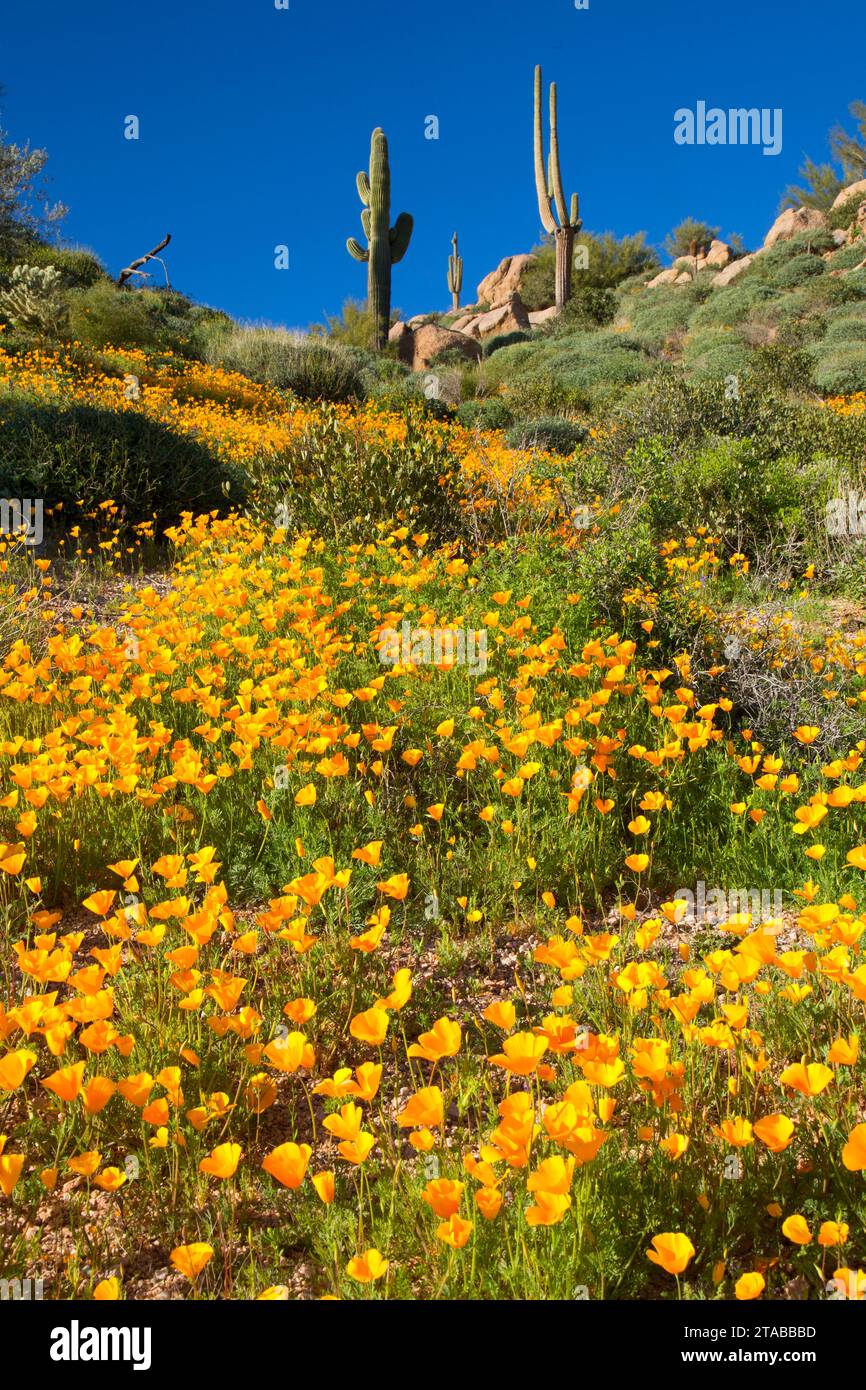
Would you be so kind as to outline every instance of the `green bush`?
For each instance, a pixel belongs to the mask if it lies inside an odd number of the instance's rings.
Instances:
[[[824,343],[860,342],[866,342],[866,311],[863,315],[857,316],[849,311],[840,316],[834,317],[828,322]]]
[[[714,327],[741,323],[758,307],[775,296],[771,286],[758,282],[751,282],[727,286],[713,292],[705,302],[696,309],[690,321],[690,328]]]
[[[807,352],[797,346],[778,340],[770,344],[756,347],[752,352],[749,361],[749,372],[751,384],[754,389],[781,392],[807,392],[811,385],[812,362]]]
[[[530,341],[530,334],[525,331],[517,330],[512,332],[498,335],[489,339],[483,344],[482,352],[483,357],[488,358],[501,349],[520,343]]]
[[[866,192],[861,191],[851,195],[837,207],[830,210],[829,219],[831,229],[847,230],[855,222],[859,208],[866,199]]]
[[[30,264],[42,266],[53,266],[60,274],[66,288],[87,288],[101,280],[107,279],[107,274],[102,264],[93,252],[85,248],[77,247],[56,247],[43,245],[33,248],[28,257]]]
[[[219,460],[205,445],[131,410],[118,412],[85,405],[57,405],[31,401],[26,395],[8,394],[0,398],[0,496],[41,497],[48,508],[61,503],[67,518],[87,511],[110,497],[117,502],[130,525],[156,516],[159,527],[175,523],[184,509],[198,513],[228,506],[222,485],[229,484],[232,505],[242,505],[246,486],[242,471]]]
[[[801,253],[787,261],[775,274],[773,282],[776,286],[782,289],[789,289],[796,288],[807,280],[824,274],[827,266],[821,257],[805,253]]]
[[[811,349],[815,365],[811,376],[817,390],[827,395],[850,394],[866,390],[866,343],[832,341],[818,344]]]
[[[411,404],[405,408],[406,436],[396,441],[383,434],[380,439],[367,425],[345,421],[332,406],[309,418],[302,434],[295,436],[283,452],[251,465],[258,511],[273,521],[279,515],[284,516],[291,531],[308,529],[344,543],[368,541],[378,522],[394,522],[399,516],[414,528],[428,532],[436,545],[463,536],[466,521],[459,500],[460,477],[450,451],[447,435],[431,432],[426,412]]]
[[[699,248],[705,248],[719,236],[720,228],[709,225],[702,221],[690,217],[685,219],[666,236],[664,246],[672,261],[691,254],[691,244],[696,241]]]
[[[549,414],[568,412],[582,412],[588,410],[592,404],[590,393],[583,389],[568,385],[563,381],[543,373],[527,374],[507,380],[505,400],[513,418],[534,418]]]
[[[684,345],[683,360],[689,375],[697,378],[722,379],[730,375],[740,376],[748,370],[751,353],[747,344],[740,335],[725,330],[711,329],[691,335]]]
[[[213,339],[207,347],[207,360],[224,368],[242,373],[257,381],[290,391],[304,399],[343,403],[364,395],[364,383],[357,359],[349,349],[330,343],[319,337],[294,335],[282,330],[235,327],[230,331]]]
[[[107,346],[153,348],[160,345],[158,329],[148,310],[144,291],[122,290],[108,280],[94,282],[89,287],[71,291],[69,298],[70,331],[73,338],[84,344],[96,347]]]
[[[542,416],[535,419],[520,419],[506,432],[506,440],[510,447],[518,449],[535,449],[569,456],[587,439],[588,431],[586,427],[564,418],[555,416]]]
[[[828,264],[831,270],[848,270],[860,265],[866,258],[866,239],[860,237],[855,241],[837,250],[830,258]]]
[[[503,399],[497,396],[486,399],[465,401],[457,409],[457,417],[461,424],[468,428],[485,430],[504,429],[513,424],[513,415]]]

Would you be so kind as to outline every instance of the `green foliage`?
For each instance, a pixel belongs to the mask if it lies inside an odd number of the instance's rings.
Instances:
[[[645,233],[641,232],[619,238],[609,231],[599,235],[582,230],[575,239],[575,252],[582,246],[587,249],[588,263],[587,268],[575,268],[570,299],[563,313],[567,315],[575,301],[580,307],[574,313],[600,323],[607,321],[605,309],[601,316],[591,306],[607,305],[610,301],[603,295],[589,293],[613,289],[636,276],[641,282],[660,265],[657,253],[645,243]],[[555,273],[556,255],[554,243],[550,239],[533,249],[536,261],[527,268],[521,280],[521,297],[528,310],[534,311],[548,307],[555,302]]]
[[[498,335],[485,341],[482,347],[482,356],[488,358],[501,349],[520,343],[530,341],[531,336],[527,331],[518,330]]]
[[[720,228],[712,226],[698,219],[687,217],[665,237],[664,249],[673,261],[679,257],[692,255],[691,248],[694,242],[701,248],[708,247],[711,242],[719,236]]]
[[[99,281],[107,278],[106,271],[96,255],[86,248],[43,245],[33,247],[28,254],[29,264],[41,266],[51,266],[58,271],[66,288],[87,288]]]
[[[201,443],[133,411],[115,411],[83,405],[56,405],[33,401],[21,394],[9,394],[0,399],[0,496],[41,497],[48,509],[63,503],[64,514],[76,517],[80,500],[86,513],[109,497],[115,500],[130,524],[156,517],[159,527],[175,523],[184,509],[199,513],[229,506],[222,485],[229,484],[231,502],[241,506],[246,492],[242,471],[222,462]]]
[[[502,397],[495,396],[485,399],[464,401],[457,409],[457,417],[460,423],[468,428],[485,430],[498,429],[505,429],[513,423],[513,416]]]
[[[368,540],[378,522],[393,522],[399,517],[429,533],[435,543],[461,536],[464,527],[454,463],[449,453],[448,440],[429,427],[426,412],[410,403],[405,410],[406,430],[404,439],[393,441],[358,423],[346,423],[333,407],[308,420],[304,429],[283,452],[251,466],[259,513],[289,530],[310,530],[343,543]]]
[[[315,334],[326,335],[336,342],[346,346],[371,351],[376,348],[376,325],[365,301],[350,298],[345,300],[340,315],[327,316],[326,325],[313,325],[310,331]]]
[[[0,261],[11,263],[30,259],[33,249],[42,244],[65,215],[66,209],[60,204],[50,205],[41,179],[49,156],[44,149],[31,149],[29,145],[19,146],[9,141],[4,130],[0,127]]]
[[[866,192],[860,191],[852,194],[844,200],[838,207],[831,209],[829,216],[829,221],[831,229],[847,230],[855,221],[860,207],[866,199]]]
[[[805,206],[815,208],[825,212],[829,211],[835,198],[845,185],[832,165],[827,163],[818,165],[808,156],[798,172],[804,181],[803,185],[789,185],[780,205],[783,209],[788,207]]]
[[[587,439],[588,431],[586,427],[560,416],[542,416],[537,418],[518,420],[506,433],[506,441],[511,447],[519,449],[535,449],[568,456]]]
[[[803,253],[793,257],[775,274],[774,281],[776,286],[782,289],[791,289],[803,284],[806,280],[825,274],[826,268],[824,261],[819,256]]]
[[[342,402],[363,396],[363,382],[358,361],[350,350],[316,337],[305,337],[277,329],[236,327],[212,341],[207,352],[207,360],[230,370],[240,372],[255,380],[293,393],[305,399]]]
[[[615,319],[617,307],[617,299],[612,289],[579,285],[559,314],[553,321],[551,327],[553,334],[559,336],[579,330],[584,330],[607,325]]]
[[[748,370],[750,350],[744,339],[738,334],[725,329],[705,329],[690,336],[685,343],[683,357],[684,364],[691,377],[723,380],[726,376],[742,374]]]
[[[826,394],[849,394],[866,390],[866,342],[825,340],[810,349],[815,362],[812,379],[817,390]]]
[[[86,288],[72,291],[69,296],[70,333],[75,340],[95,347],[118,346],[153,348],[160,346],[158,329],[148,310],[147,291],[122,290],[109,281],[99,281]]]
[[[690,320],[690,328],[695,329],[706,327],[727,326],[742,323],[762,302],[775,298],[772,287],[758,281],[740,284],[735,283],[714,291],[705,302],[696,309]]]

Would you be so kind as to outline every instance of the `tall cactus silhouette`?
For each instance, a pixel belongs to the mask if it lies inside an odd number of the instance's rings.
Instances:
[[[463,258],[459,255],[458,244],[458,235],[455,230],[452,240],[453,253],[449,256],[448,280],[448,287],[452,295],[452,311],[456,312],[460,306],[460,296],[463,280]]]
[[[376,347],[383,348],[387,341],[390,324],[391,294],[391,266],[402,259],[408,248],[413,228],[413,218],[405,211],[399,215],[394,226],[390,226],[390,170],[387,139],[381,127],[372,132],[369,174],[362,170],[357,176],[357,187],[364,209],[360,217],[368,243],[368,248],[362,247],[355,238],[348,238],[347,249],[354,259],[368,263],[368,307],[375,326]]]
[[[570,297],[575,236],[582,226],[577,192],[572,195],[570,209],[566,203],[560,166],[557,113],[557,88],[555,83],[550,84],[549,98],[550,112],[550,149],[546,168],[542,115],[542,69],[538,64],[535,69],[534,144],[535,176],[540,216],[545,230],[556,239],[556,307],[562,309]]]

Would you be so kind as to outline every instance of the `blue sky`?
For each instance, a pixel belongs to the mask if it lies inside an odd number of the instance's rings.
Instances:
[[[153,7],[121,6],[117,0],[42,0],[8,8],[0,53],[4,125],[14,139],[48,147],[52,195],[70,206],[64,237],[93,248],[113,272],[172,231],[169,266],[175,286],[242,319],[304,326],[365,293],[365,269],[347,256],[346,237],[362,237],[354,174],[368,163],[370,130],[382,124],[392,147],[392,217],[405,208],[416,217],[412,245],[394,274],[394,302],[408,313],[448,306],[445,276],[452,232],[459,229],[465,264],[464,300],[503,256],[531,248],[540,233],[532,170],[532,76],[536,61],[559,87],[561,153],[567,192],[578,189],[585,227],[622,234],[643,229],[654,243],[688,214],[760,243],[806,151],[822,161],[829,127],[846,118],[849,101],[865,97],[863,0],[838,0],[828,12],[805,0],[730,0],[723,6],[596,0],[580,11],[570,0],[293,0],[279,10],[272,0],[180,0]],[[776,158],[753,146],[679,146],[673,141],[674,111],[703,101],[709,106],[783,109],[783,148]],[[124,117],[139,116],[140,140],[124,139]],[[274,269],[274,247],[288,245],[290,269]],[[439,140],[425,140],[425,117],[439,119]]]

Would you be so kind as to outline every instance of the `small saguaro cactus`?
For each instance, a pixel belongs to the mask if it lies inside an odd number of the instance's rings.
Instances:
[[[452,311],[456,312],[460,306],[460,296],[463,280],[463,258],[459,255],[458,244],[458,235],[455,230],[452,240],[453,251],[449,258],[449,263],[447,283],[452,296]]]
[[[347,247],[352,258],[368,263],[368,307],[375,326],[376,347],[381,349],[386,345],[390,326],[391,292],[391,266],[402,259],[408,248],[413,228],[413,216],[404,212],[399,215],[394,226],[390,226],[390,171],[387,139],[382,129],[377,128],[372,132],[369,174],[362,170],[357,176],[357,187],[364,209],[360,217],[368,243],[368,248],[362,247],[355,238],[348,238]]]
[[[556,307],[562,309],[571,294],[572,264],[575,236],[582,226],[577,192],[572,195],[570,209],[566,202],[560,166],[557,116],[557,88],[555,83],[550,84],[549,98],[550,112],[550,148],[547,163],[545,159],[542,117],[542,68],[537,64],[535,71],[534,140],[535,175],[540,217],[545,230],[556,239]],[[551,206],[555,206],[558,223]]]

